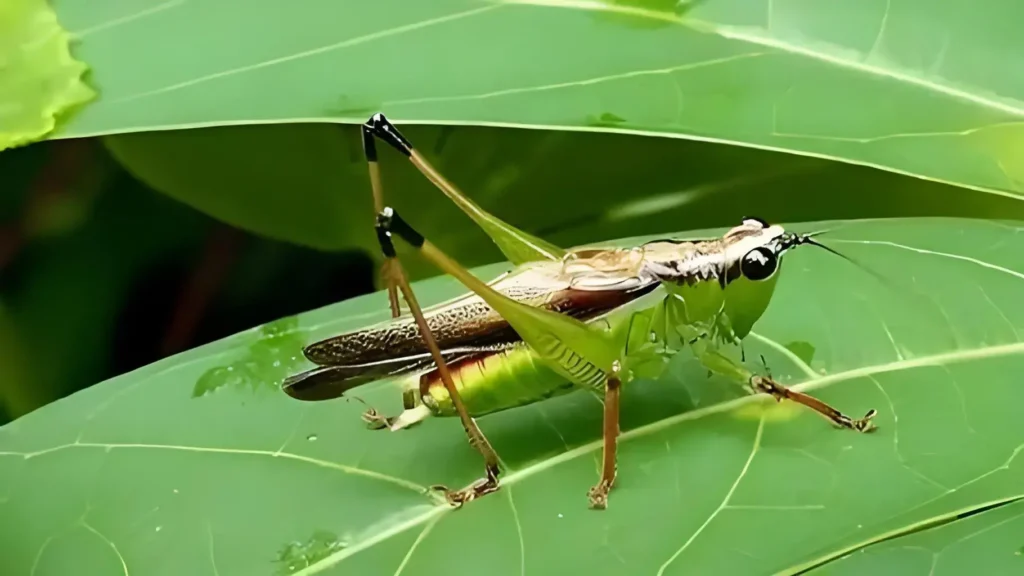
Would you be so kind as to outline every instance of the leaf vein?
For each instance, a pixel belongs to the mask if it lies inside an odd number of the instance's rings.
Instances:
[[[99,23],[76,32],[71,33],[72,37],[78,40],[90,35],[126,24],[181,5],[185,4],[186,0],[169,0],[160,4],[126,15],[109,20],[105,22]]]
[[[782,53],[804,57],[858,72],[920,87],[927,90],[1018,117],[1024,117],[1024,105],[1014,100],[1006,98],[992,98],[943,82],[926,78],[911,72],[867,63],[863,54],[840,54],[837,48],[826,51],[775,38],[766,28],[738,27],[690,18],[683,18],[671,13],[595,0],[497,0],[505,4],[517,4],[596,11],[603,11],[677,24],[704,33],[714,34],[726,39],[777,50]]]
[[[216,560],[214,537],[211,524],[207,521],[206,524],[208,540],[208,550],[209,558],[213,572],[213,576],[220,576],[220,575]]]
[[[766,55],[762,52],[754,52],[688,63],[665,68],[638,70],[577,80],[541,85],[503,89],[486,93],[451,96],[440,96],[416,98],[383,102],[382,107],[391,107],[431,103],[443,103],[482,100],[506,96],[594,85],[619,80],[645,76],[662,75],[719,65]]]
[[[890,241],[872,240],[857,240],[837,239],[832,242],[839,243],[875,245],[887,246],[910,251],[918,253],[959,260],[987,268],[1019,278],[1024,280],[1024,273],[1010,269],[978,259],[962,255],[919,248]]]
[[[407,564],[422,541],[425,540],[434,527],[440,520],[443,516],[436,516],[427,523],[423,529],[411,545],[393,576],[400,576]]]
[[[755,435],[752,448],[748,457],[744,465],[740,471],[736,479],[720,504],[709,516],[705,521],[675,553],[663,563],[657,573],[657,576],[662,576],[669,565],[686,550],[716,517],[723,510],[728,506],[731,499],[741,481],[746,475],[755,456],[760,446],[764,428],[765,418],[762,413]]]
[[[55,538],[52,534],[46,538],[40,548],[37,552],[34,558],[32,566],[30,571],[29,576],[35,576],[37,569],[45,551]]]
[[[464,18],[499,8],[501,5],[488,5],[404,25],[393,27],[288,55],[213,73],[159,88],[130,95],[111,101],[110,104],[120,104],[176,91],[215,80],[331,52],[374,41],[380,39]]]
[[[963,130],[940,131],[904,132],[865,137],[839,136],[833,136],[795,132],[784,132],[773,129],[770,136],[785,138],[790,138],[861,144],[868,144],[891,140],[904,139],[958,137],[968,137],[989,130],[1010,127],[1024,127],[1024,122],[1018,121],[1003,121]]]
[[[950,488],[934,480],[916,469],[909,464],[899,448],[899,434],[898,415],[896,411],[895,405],[888,393],[879,381],[871,375],[867,377],[878,389],[887,401],[893,420],[893,452],[900,464],[908,471],[920,479],[944,492],[948,493]]]
[[[774,340],[755,332],[750,332],[749,336],[773,348],[785,356],[806,375],[813,379],[821,376],[816,372],[802,359],[796,354],[778,342]]]
[[[116,555],[121,564],[124,576],[129,576],[128,568],[125,559],[115,544],[108,538],[89,523],[83,519],[80,522],[82,526],[102,540]]]
[[[10,451],[0,452],[0,456],[18,456],[29,459],[47,455],[74,448],[86,448],[110,450],[121,449],[164,450],[206,453],[260,456],[298,461],[351,474],[379,480],[421,493],[427,492],[427,488],[411,481],[374,471],[287,452],[252,449],[242,449],[161,444],[125,443],[103,443],[77,442],[57,446],[32,452],[16,452]]]
[[[507,487],[506,491],[519,541],[520,553],[520,576],[525,576],[525,542],[522,528],[517,508],[514,501],[511,487]]]
[[[881,45],[882,40],[887,26],[888,20],[891,10],[891,0],[886,0],[885,10],[881,20],[880,25],[875,38],[865,60],[870,60],[872,56],[876,54]]]
[[[1016,327],[1010,320],[1000,306],[997,305],[992,299],[982,285],[976,284],[977,287],[986,301],[997,313],[1009,328],[1013,335],[1015,340],[1020,341],[1020,334]]]

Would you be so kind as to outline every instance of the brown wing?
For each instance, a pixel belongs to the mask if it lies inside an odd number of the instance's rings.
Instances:
[[[490,283],[495,290],[515,300],[562,313],[584,320],[592,318],[629,302],[653,290],[658,285],[656,280],[631,275],[620,270],[592,269],[576,263],[574,272],[567,274],[561,262],[550,262],[523,267]],[[367,370],[376,370],[379,363],[410,362],[430,357],[414,319],[407,312],[404,316],[381,325],[330,338],[307,346],[303,351],[308,360],[323,366],[363,367]],[[471,293],[424,310],[426,321],[445,356],[502,348],[521,339],[507,321],[477,295]]]
[[[285,379],[281,386],[290,397],[305,401],[321,401],[340,397],[346,392],[359,386],[387,377],[392,377],[433,367],[433,359],[429,355],[421,358],[407,359],[399,359],[371,364],[343,366],[322,366],[308,370]],[[447,363],[451,365],[474,355],[446,353],[442,355]],[[473,354],[484,356],[493,352],[481,351]]]

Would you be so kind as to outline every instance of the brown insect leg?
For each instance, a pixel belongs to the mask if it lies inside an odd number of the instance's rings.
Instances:
[[[439,485],[431,487],[443,491],[450,504],[460,506],[464,503],[497,490],[499,470],[497,455],[473,418],[469,416],[460,394],[453,381],[447,365],[441,354],[435,338],[424,317],[420,306],[399,262],[391,240],[392,228],[405,240],[418,249],[423,249],[425,240],[403,221],[389,208],[385,208],[378,217],[376,227],[382,250],[387,260],[391,262],[389,268],[393,281],[398,287],[417,323],[422,337],[430,351],[442,380],[458,414],[471,445],[483,456],[485,463],[485,476],[463,490],[454,491]]]
[[[368,166],[374,205],[375,214],[380,213],[384,207],[382,181],[372,129],[364,125],[362,129],[362,135],[364,151]],[[387,289],[392,317],[397,318],[401,313],[397,286],[394,279],[401,271],[397,273],[392,270],[393,264],[393,259],[387,258],[380,271],[380,276]]]
[[[599,482],[589,490],[588,495],[591,508],[606,509],[609,492],[614,485],[617,469],[616,455],[617,449],[617,441],[620,430],[619,425],[619,413],[621,381],[618,372],[618,363],[614,363],[613,372],[607,377],[604,404],[603,439],[604,441],[602,471]]]
[[[824,402],[812,396],[788,388],[776,382],[771,378],[758,375],[753,375],[750,380],[750,384],[755,391],[771,395],[778,401],[785,399],[796,402],[815,411],[839,426],[860,432],[870,432],[876,428],[870,421],[878,413],[873,409],[868,411],[865,416],[859,419],[854,419],[846,415]]]

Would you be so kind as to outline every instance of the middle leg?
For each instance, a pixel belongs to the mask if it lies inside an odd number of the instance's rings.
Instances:
[[[615,362],[612,371],[607,377],[605,385],[603,431],[603,446],[602,469],[599,482],[588,491],[588,496],[591,508],[603,510],[607,507],[608,495],[614,484],[617,473],[617,442],[620,431],[619,414],[621,381],[619,372],[619,363]]]

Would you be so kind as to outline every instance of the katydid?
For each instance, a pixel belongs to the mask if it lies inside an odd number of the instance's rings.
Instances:
[[[769,376],[756,375],[722,352],[722,346],[739,344],[767,308],[779,277],[782,257],[792,248],[809,243],[835,253],[808,234],[795,234],[750,216],[720,237],[703,240],[657,240],[630,247],[562,249],[519,230],[484,211],[441,175],[382,114],[373,115],[361,128],[377,215],[375,228],[385,260],[382,269],[393,317],[388,322],[307,345],[302,351],[317,367],[287,379],[282,386],[291,397],[311,401],[332,399],[369,382],[392,377],[405,377],[402,414],[386,418],[370,408],[364,416],[376,429],[401,430],[433,416],[459,416],[471,444],[485,459],[485,475],[462,491],[437,486],[454,507],[499,489],[499,459],[474,418],[579,390],[594,392],[604,401],[603,460],[599,481],[588,492],[590,506],[603,510],[615,481],[620,388],[635,378],[657,376],[669,357],[688,346],[708,370],[727,376],[752,393],[762,393],[806,405],[840,427],[869,432],[874,410],[855,420],[811,396],[784,387]],[[408,157],[415,167],[482,227],[515,267],[491,282],[481,281],[418,232],[392,208],[385,205],[375,141],[381,140]],[[395,235],[466,287],[469,294],[423,309],[419,305],[392,244]],[[399,291],[412,315],[401,314]]]

